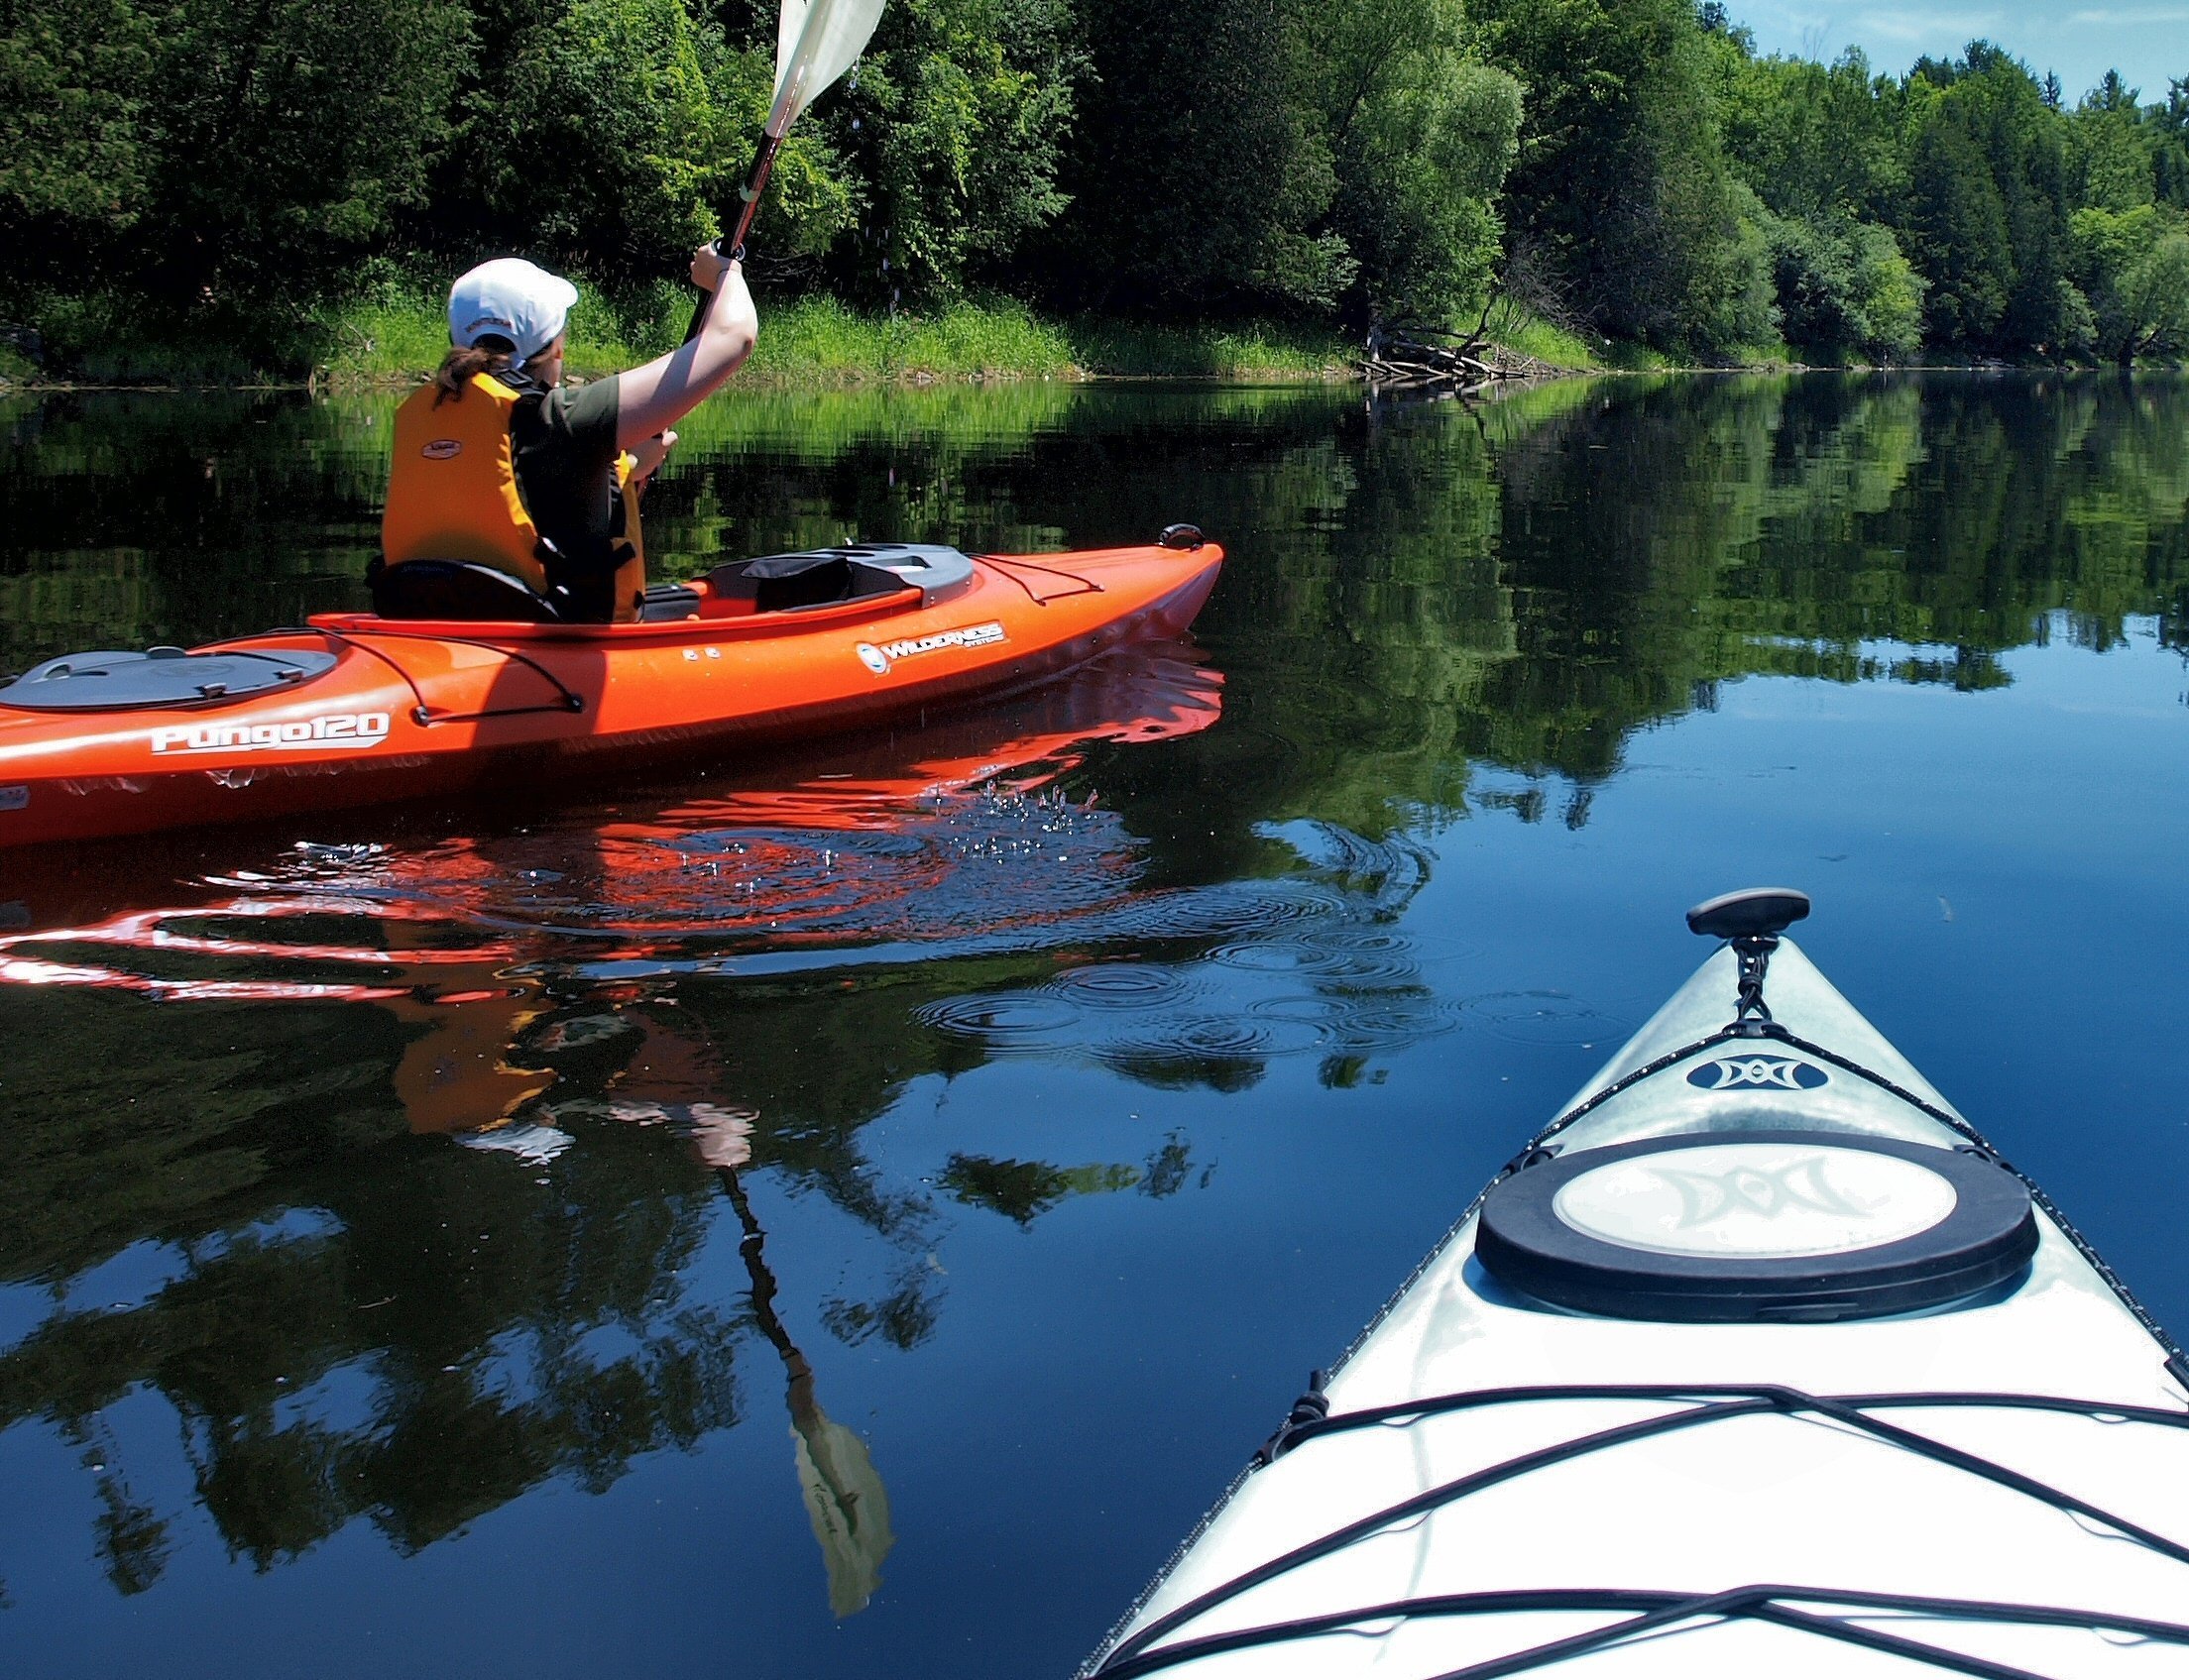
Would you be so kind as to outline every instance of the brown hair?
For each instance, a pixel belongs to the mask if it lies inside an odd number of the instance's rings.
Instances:
[[[439,388],[434,406],[451,399],[460,400],[473,376],[483,373],[505,372],[515,352],[515,344],[497,334],[484,334],[470,347],[451,346],[435,376],[435,383]]]

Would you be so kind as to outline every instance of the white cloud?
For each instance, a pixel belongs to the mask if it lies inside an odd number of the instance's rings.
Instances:
[[[1775,22],[1794,33],[1828,29],[1833,21],[1830,14],[1812,7],[1772,3],[1767,0],[1748,6],[1743,13],[1744,22]]]
[[[1863,34],[1886,40],[1909,44],[1949,39],[1957,44],[1999,33],[2006,21],[2004,14],[1996,11],[1979,12],[1910,14],[1902,12],[1863,12],[1854,19],[1855,28]]]
[[[2066,26],[2136,26],[2171,23],[2189,23],[2189,6],[2131,9],[2106,8],[2081,10],[2068,15],[2063,21]]]

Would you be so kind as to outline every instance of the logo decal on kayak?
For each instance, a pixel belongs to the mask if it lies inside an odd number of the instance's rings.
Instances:
[[[1812,1090],[1824,1086],[1830,1077],[1823,1069],[1795,1059],[1768,1057],[1746,1057],[1720,1060],[1697,1066],[1686,1075],[1689,1084],[1705,1090],[1752,1089]]]
[[[1656,1167],[1657,1176],[1671,1186],[1681,1199],[1680,1228],[1703,1226],[1740,1211],[1771,1219],[1790,1210],[1802,1209],[1860,1217],[1869,1209],[1850,1200],[1827,1178],[1825,1161],[1818,1156],[1776,1167],[1743,1166],[1720,1174]]]
[[[152,751],[164,755],[243,751],[310,750],[336,746],[370,747],[388,738],[392,721],[386,711],[329,715],[277,724],[219,723],[162,728],[153,732]]]
[[[976,648],[997,644],[1008,640],[1001,621],[988,622],[945,630],[929,636],[880,643],[861,642],[855,645],[855,652],[865,667],[876,675],[887,675],[896,661],[948,648]]]
[[[453,459],[462,452],[463,446],[461,440],[449,438],[431,440],[421,447],[420,454],[425,460],[439,461]]]
[[[1590,1167],[1560,1185],[1551,1197],[1551,1210],[1560,1223],[1587,1237],[1633,1251],[1704,1261],[1818,1259],[1880,1249],[1940,1225],[1960,1206],[1959,1193],[1947,1176],[1911,1160],[1850,1144],[1776,1143],[1753,1133],[1747,1139],[1665,1150]]]
[[[29,803],[30,789],[28,785],[17,784],[0,788],[0,812],[15,811],[25,809]]]

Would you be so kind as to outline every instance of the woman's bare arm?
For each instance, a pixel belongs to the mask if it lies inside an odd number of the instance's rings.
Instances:
[[[751,353],[757,334],[756,313],[740,265],[726,261],[704,246],[694,256],[692,279],[712,291],[698,334],[674,351],[620,376],[618,443],[628,451],[666,430],[721,387]]]

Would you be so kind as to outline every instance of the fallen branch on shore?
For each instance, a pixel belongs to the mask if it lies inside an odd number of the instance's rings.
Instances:
[[[1557,372],[1548,364],[1490,341],[1481,330],[1464,334],[1417,323],[1371,328],[1360,363],[1362,373],[1372,388],[1379,391],[1440,390],[1467,395],[1506,380],[1541,377]]]

